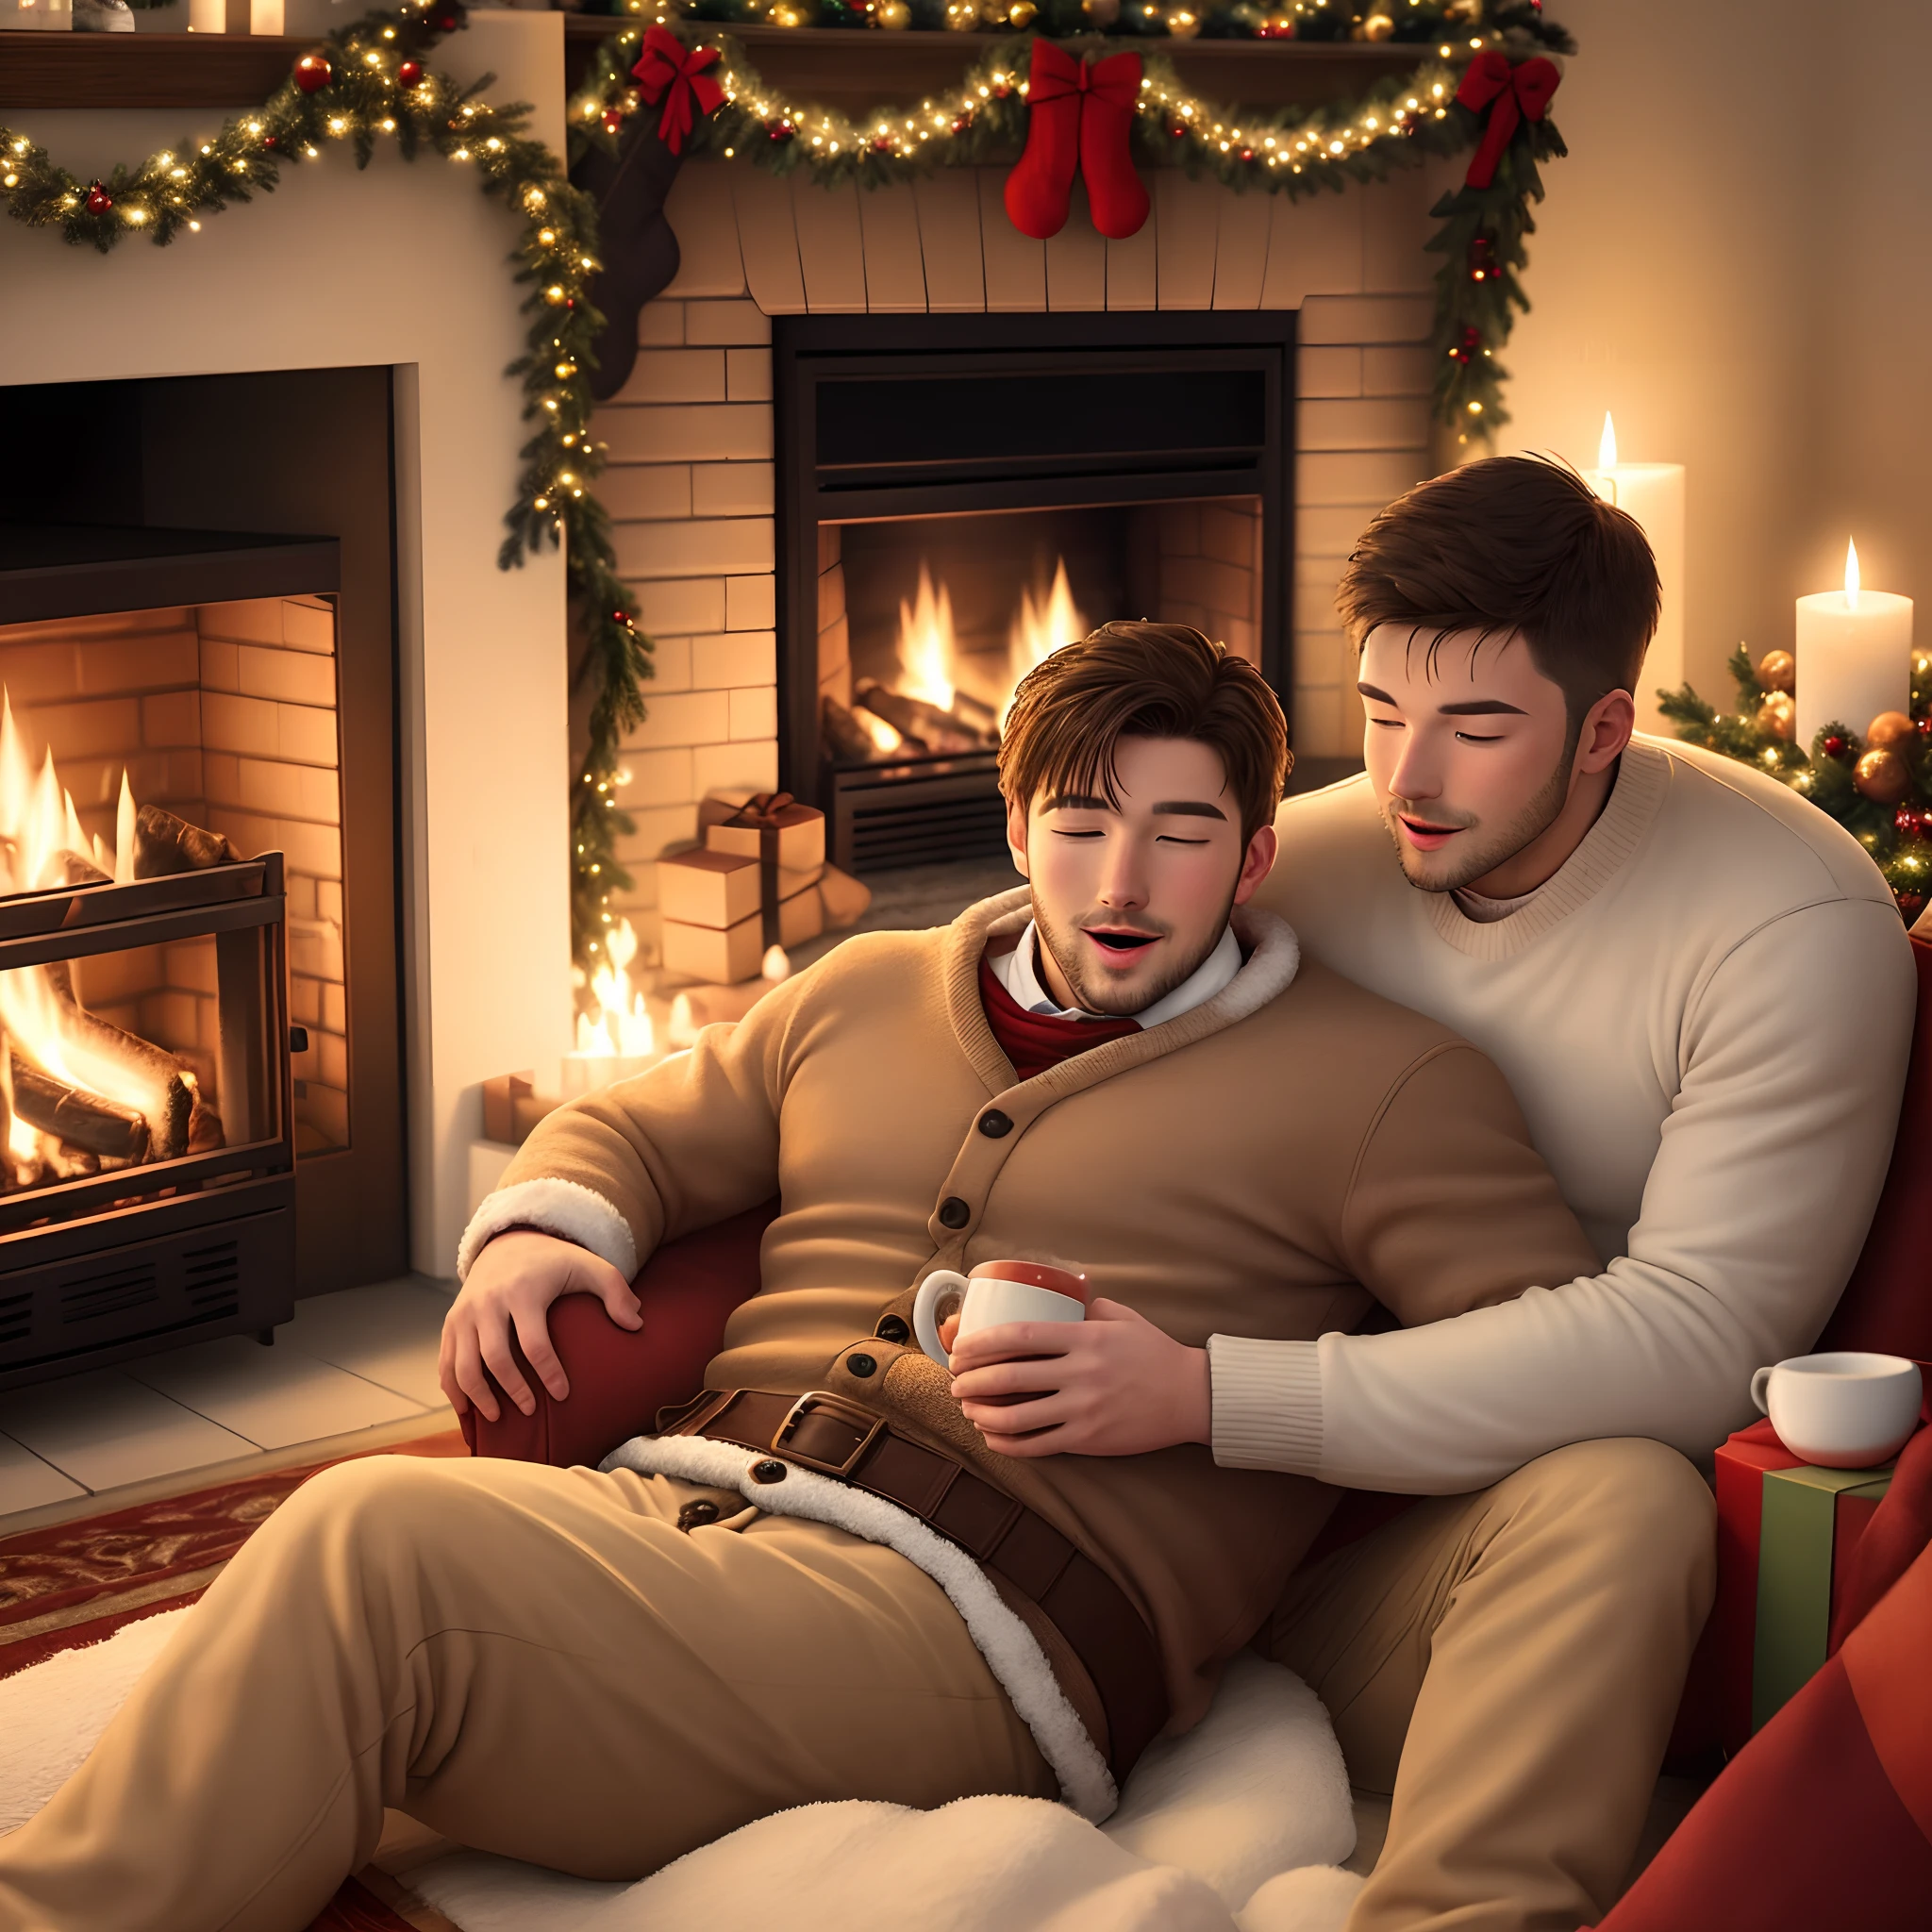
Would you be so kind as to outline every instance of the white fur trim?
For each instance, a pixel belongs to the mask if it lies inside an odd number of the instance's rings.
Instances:
[[[626,1222],[612,1204],[588,1187],[562,1178],[540,1178],[518,1183],[490,1194],[477,1208],[461,1238],[457,1257],[458,1277],[464,1280],[478,1253],[494,1236],[514,1227],[532,1227],[584,1247],[617,1268],[628,1281],[640,1271],[636,1241]]]
[[[816,1521],[899,1553],[940,1586],[965,1622],[973,1641],[1060,1782],[1064,1800],[1078,1813],[1095,1824],[1112,1814],[1120,1799],[1110,1771],[1059,1685],[1033,1633],[1001,1599],[980,1566],[910,1513],[863,1491],[791,1463],[782,1483],[759,1484],[749,1475],[752,1465],[771,1458],[768,1454],[696,1436],[638,1437],[621,1445],[599,1466],[607,1473],[621,1467],[641,1474],[662,1474],[713,1488],[733,1489],[769,1514]]]

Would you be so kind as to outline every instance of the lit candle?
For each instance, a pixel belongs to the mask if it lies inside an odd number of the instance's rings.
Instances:
[[[1862,589],[1855,543],[1848,542],[1843,590],[1808,594],[1796,599],[1796,720],[1798,747],[1808,754],[1815,735],[1828,724],[1840,724],[1861,739],[1880,712],[1909,710],[1913,603],[1908,597]]]
[[[1629,514],[1642,529],[1656,560],[1660,589],[1659,624],[1649,647],[1636,697],[1639,729],[1674,737],[1674,729],[1657,709],[1654,692],[1658,689],[1674,691],[1684,683],[1685,468],[1682,464],[1619,462],[1613,421],[1607,411],[1600,443],[1598,468],[1586,475],[1599,496]]]

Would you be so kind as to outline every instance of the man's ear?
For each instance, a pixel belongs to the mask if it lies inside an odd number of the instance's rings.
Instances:
[[[1586,714],[1579,736],[1575,766],[1577,774],[1593,774],[1607,769],[1625,751],[1636,725],[1636,708],[1632,693],[1617,689],[1596,701]]]
[[[1016,801],[1009,798],[1007,803],[1007,833],[1011,858],[1015,868],[1022,876],[1030,880],[1030,871],[1027,853],[1028,816],[1025,808]]]
[[[1278,850],[1278,836],[1272,823],[1257,829],[1251,839],[1245,852],[1233,900],[1235,906],[1245,905],[1274,867]]]

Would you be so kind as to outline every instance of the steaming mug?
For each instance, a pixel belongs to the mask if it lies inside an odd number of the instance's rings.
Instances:
[[[960,1319],[956,1337],[1012,1322],[1030,1321],[1078,1323],[1085,1319],[1091,1291],[1084,1274],[1045,1264],[1015,1260],[992,1260],[974,1266],[969,1278],[950,1270],[937,1270],[921,1284],[913,1309],[914,1333],[925,1353],[941,1366],[950,1367],[950,1357],[939,1339],[941,1324],[956,1312]]]
[[[1770,1418],[1783,1446],[1810,1465],[1858,1470],[1890,1461],[1916,1429],[1923,1393],[1919,1365],[1907,1358],[1877,1353],[1840,1352],[1801,1356],[1755,1372],[1750,1391],[1753,1403]]]

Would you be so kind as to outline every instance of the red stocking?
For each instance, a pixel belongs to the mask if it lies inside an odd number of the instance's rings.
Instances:
[[[1104,238],[1124,240],[1140,231],[1151,208],[1147,192],[1133,169],[1129,156],[1129,138],[1142,77],[1142,61],[1137,53],[1116,55],[1095,64],[1085,73],[1086,95],[1080,125],[1080,162],[1087,188],[1093,226]]]
[[[1082,110],[1086,77],[1085,64],[1044,40],[1034,41],[1029,76],[1027,129],[1024,151],[1006,182],[1004,199],[1010,221],[1020,232],[1041,242],[1058,233],[1068,219],[1072,186],[1081,157]]]

